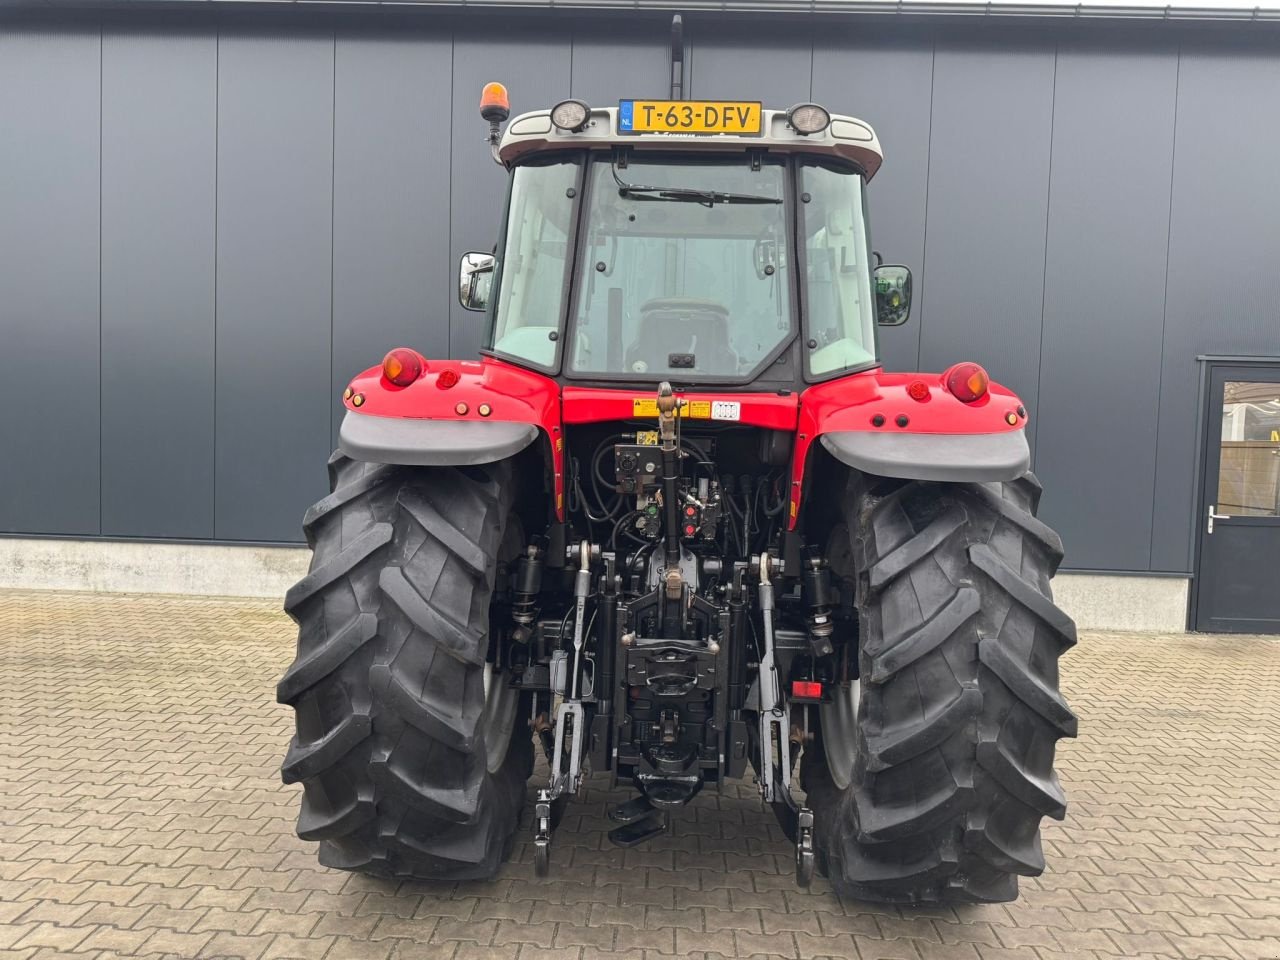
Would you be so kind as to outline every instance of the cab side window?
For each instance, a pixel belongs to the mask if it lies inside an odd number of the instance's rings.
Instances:
[[[875,305],[871,285],[871,259],[864,213],[861,175],[843,168],[807,162],[801,169],[803,198],[801,209],[805,271],[805,301],[808,338],[814,344],[807,357],[809,372],[817,377],[872,363],[875,359]]]
[[[560,163],[519,167],[514,171],[504,248],[499,259],[499,282],[492,347],[493,351],[546,369],[554,366],[564,306],[575,188],[579,169],[577,162]]]

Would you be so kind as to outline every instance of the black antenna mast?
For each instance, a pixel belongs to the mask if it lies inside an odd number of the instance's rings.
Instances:
[[[684,38],[682,17],[678,14],[673,17],[671,28],[671,100],[682,100],[684,92]]]

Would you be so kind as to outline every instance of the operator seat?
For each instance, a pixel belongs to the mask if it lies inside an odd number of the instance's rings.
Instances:
[[[691,371],[724,376],[738,372],[739,357],[729,344],[729,308],[715,301],[693,298],[654,298],[642,304],[636,338],[626,351],[625,361],[627,372],[669,373],[673,369],[670,364],[670,354],[693,354],[696,361]]]

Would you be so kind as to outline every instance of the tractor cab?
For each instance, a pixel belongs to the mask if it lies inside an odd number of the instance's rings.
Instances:
[[[905,267],[875,267],[868,233],[864,186],[881,164],[880,146],[870,126],[810,103],[773,111],[756,102],[623,100],[615,107],[594,108],[577,99],[515,118],[494,145],[494,157],[511,171],[507,213],[496,255],[467,254],[460,287],[463,306],[489,312],[488,355],[573,383],[604,385],[673,383],[680,388],[787,390],[877,366],[875,321],[905,322],[911,279]],[[894,297],[899,310],[877,309]]]

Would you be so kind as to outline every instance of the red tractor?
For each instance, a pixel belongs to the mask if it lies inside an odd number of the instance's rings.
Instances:
[[[278,686],[279,700],[295,707],[297,732],[283,766],[284,781],[304,783],[298,836],[319,842],[321,864],[384,876],[450,879],[493,878],[518,838],[537,746],[548,761],[528,818],[538,874],[546,875],[559,816],[590,770],[636,791],[612,813],[614,843],[634,845],[670,828],[670,818],[695,795],[751,773],[795,845],[797,882],[808,884],[816,865],[844,895],[893,902],[1012,900],[1019,876],[1041,873],[1040,818],[1064,816],[1065,797],[1052,768],[1057,739],[1075,734],[1077,720],[1058,690],[1058,656],[1076,640],[1073,622],[1051,601],[1050,582],[1062,555],[1059,536],[1034,517],[1041,489],[1029,468],[1025,406],[971,361],[938,373],[884,373],[877,360],[877,325],[905,322],[912,286],[906,267],[874,265],[863,192],[883,160],[873,129],[811,103],[774,111],[754,102],[625,101],[603,109],[572,100],[507,121],[506,91],[492,83],[481,101],[495,157],[509,173],[508,215],[494,254],[468,254],[461,265],[461,303],[488,315],[488,342],[478,361],[430,360],[405,347],[350,380],[329,494],[304,519],[314,561],[285,604],[300,628],[297,658]]]

